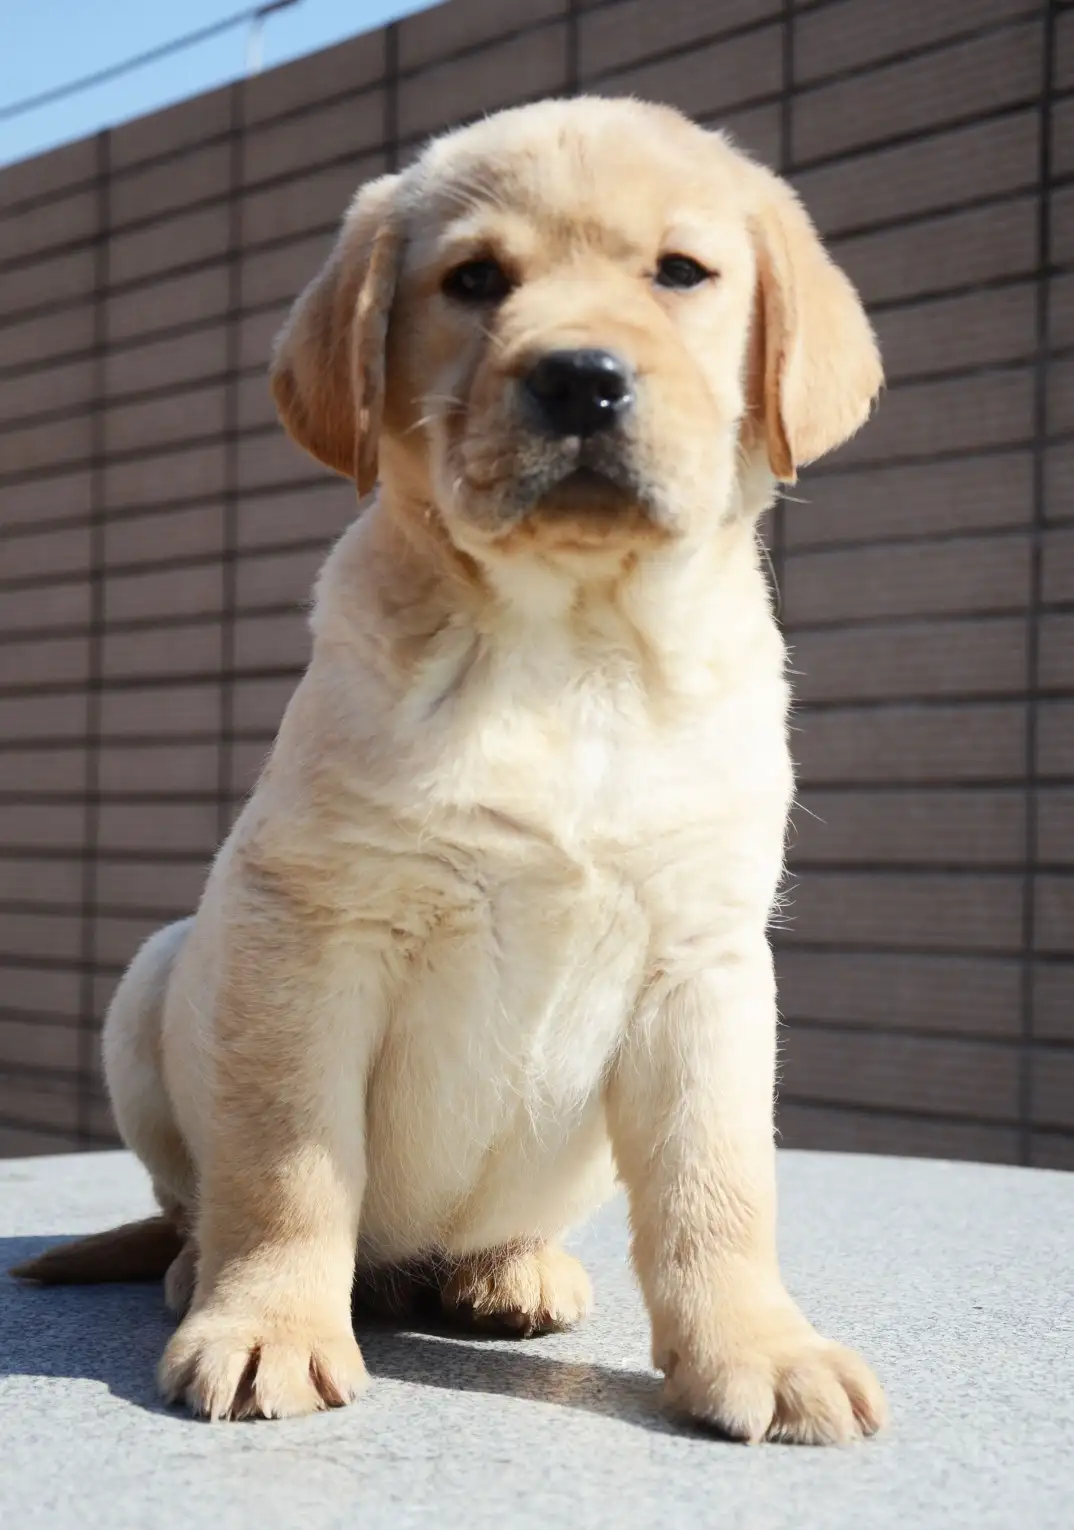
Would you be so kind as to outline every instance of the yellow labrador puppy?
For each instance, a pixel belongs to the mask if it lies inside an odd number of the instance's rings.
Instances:
[[[275,351],[272,384],[284,424],[302,447],[373,495],[330,555],[317,584],[312,655],[257,788],[216,860],[197,916],[150,939],[123,978],[105,1025],[105,1064],[117,1119],[178,1232],[164,1239],[172,1303],[190,1308],[160,1363],[161,1390],[210,1418],[293,1415],[350,1401],[367,1379],[351,1320],[352,1281],[425,1267],[448,1308],[528,1333],[570,1324],[586,1312],[589,1281],[556,1238],[625,1184],[636,1263],[670,1406],[738,1438],[838,1443],[881,1425],[884,1397],[864,1362],[816,1332],[785,1290],[777,1266],[773,1118],[776,1004],[766,927],[780,878],[791,781],[784,654],[759,561],[757,518],[801,464],[838,446],[865,420],[883,379],[873,336],[857,297],[786,184],[663,106],[584,98],[514,109],[435,141],[413,167],[361,190],[326,267],[299,299]],[[64,1279],[61,1251],[24,1273]]]

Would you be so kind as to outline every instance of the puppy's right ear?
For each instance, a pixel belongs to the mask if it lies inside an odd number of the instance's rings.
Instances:
[[[326,266],[298,298],[275,345],[270,374],[271,387],[281,422],[299,445],[337,473],[354,478],[362,496],[376,483],[379,431],[383,408],[386,337],[402,242],[394,212],[399,176],[390,174],[363,186],[349,210]]]

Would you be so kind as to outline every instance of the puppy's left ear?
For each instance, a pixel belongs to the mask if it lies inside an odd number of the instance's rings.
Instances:
[[[758,278],[751,411],[763,420],[770,467],[779,480],[794,483],[798,469],[846,441],[865,421],[884,381],[876,340],[854,286],[827,253],[813,225],[791,188],[770,172],[756,168],[760,195],[752,220]]]
[[[379,435],[385,387],[385,344],[401,249],[401,237],[394,213],[399,176],[389,175],[365,185],[349,209],[327,265],[298,298],[276,343],[270,371],[271,388],[281,420],[295,441],[332,470],[355,479],[361,495],[368,493],[376,483]]]

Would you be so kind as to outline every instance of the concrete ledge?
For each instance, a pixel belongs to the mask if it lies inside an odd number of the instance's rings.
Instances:
[[[788,1282],[818,1324],[867,1353],[888,1389],[895,1421],[886,1437],[842,1451],[736,1447],[684,1432],[659,1417],[644,1311],[628,1269],[622,1206],[614,1205],[572,1241],[593,1273],[599,1311],[577,1332],[527,1344],[476,1342],[371,1327],[360,1335],[375,1384],[363,1400],[343,1412],[287,1423],[207,1426],[157,1407],[152,1371],[171,1326],[157,1289],[145,1286],[34,1291],[0,1276],[0,1524],[83,1530],[168,1530],[204,1525],[230,1530],[316,1526],[318,1530],[575,1526],[582,1530],[716,1525],[761,1530],[1069,1530],[1074,1521],[1074,1176],[971,1165],[788,1153],[782,1159],[784,1261]],[[146,1179],[125,1154],[0,1162],[0,1262],[5,1268],[61,1236],[99,1229],[151,1209]]]

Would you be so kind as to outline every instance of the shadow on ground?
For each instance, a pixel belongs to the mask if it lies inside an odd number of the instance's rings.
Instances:
[[[0,1238],[0,1374],[90,1380],[104,1383],[114,1395],[152,1411],[165,1412],[154,1391],[154,1369],[174,1324],[164,1305],[160,1284],[37,1287],[11,1278],[10,1268],[56,1245],[62,1237]]]
[[[358,1335],[372,1377],[382,1377],[418,1386],[479,1393],[545,1403],[619,1419],[659,1432],[677,1432],[674,1425],[659,1414],[659,1383],[656,1376],[561,1358],[542,1350],[542,1339],[493,1343],[482,1338],[450,1336],[441,1331],[417,1331],[358,1323]]]
[[[58,1237],[0,1238],[0,1375],[89,1380],[104,1384],[113,1395],[155,1413],[168,1413],[155,1395],[153,1371],[175,1323],[164,1306],[159,1283],[40,1288],[13,1280],[6,1271],[61,1241]],[[549,1404],[622,1420],[661,1433],[675,1429],[659,1412],[657,1379],[647,1374],[559,1358],[538,1339],[500,1342],[446,1331],[440,1323],[417,1329],[359,1316],[355,1324],[372,1379],[385,1378],[415,1386],[485,1394]]]

